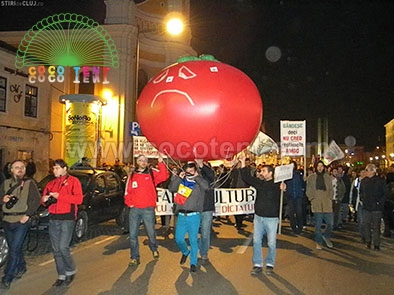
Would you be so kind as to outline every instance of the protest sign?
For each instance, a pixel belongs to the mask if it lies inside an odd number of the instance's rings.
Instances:
[[[229,189],[225,188],[215,189],[214,193],[215,201],[215,209],[214,214],[215,216],[226,215],[253,214],[254,212],[254,204],[256,197],[256,190],[251,187],[250,188],[234,189]],[[167,215],[173,215],[174,194],[167,189],[157,188],[156,216]]]
[[[293,178],[293,173],[294,165],[292,164],[288,164],[290,165],[284,165],[275,167],[274,176],[274,181],[275,183],[284,181]]]
[[[281,146],[281,157],[288,156],[292,157],[295,156],[303,156],[305,152],[306,138],[306,121],[280,121]]]

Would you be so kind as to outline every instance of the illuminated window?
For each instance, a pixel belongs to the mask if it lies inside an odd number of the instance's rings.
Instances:
[[[7,90],[6,92],[7,86],[7,79],[3,77],[0,77],[0,110],[1,112],[5,112],[6,110],[6,98]]]
[[[30,117],[36,118],[37,116],[38,93],[38,88],[33,86],[27,85],[26,84],[25,93],[25,110],[24,112],[25,116]]]

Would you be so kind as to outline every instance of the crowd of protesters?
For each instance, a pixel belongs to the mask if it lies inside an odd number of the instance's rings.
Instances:
[[[302,235],[306,225],[314,225],[316,249],[321,250],[325,244],[329,248],[334,248],[331,238],[334,231],[343,229],[349,221],[358,222],[361,241],[367,249],[381,250],[380,227],[386,200],[393,197],[394,187],[394,165],[390,166],[386,174],[380,173],[374,164],[369,164],[359,171],[349,171],[348,166],[334,165],[326,166],[323,161],[318,161],[313,167],[309,167],[305,176],[293,161],[293,177],[283,183],[273,183],[274,167],[265,163],[257,165],[242,155],[233,161],[231,169],[221,165],[213,169],[210,164],[199,159],[185,163],[182,167],[178,164],[166,164],[160,156],[156,167],[149,163],[146,157],[138,155],[136,168],[131,165],[122,165],[117,158],[113,166],[104,165],[104,169],[112,170],[126,180],[125,203],[129,208],[130,266],[135,267],[140,264],[140,259],[138,238],[140,225],[143,221],[149,240],[149,247],[154,259],[159,259],[159,254],[155,226],[156,187],[160,186],[168,189],[174,193],[174,207],[175,241],[181,252],[180,265],[184,264],[190,255],[190,272],[197,272],[198,253],[203,263],[208,261],[214,209],[214,188],[246,188],[250,186],[256,188],[255,212],[251,218],[254,224],[253,237],[253,261],[252,275],[258,275],[265,268],[265,274],[271,274],[274,268],[276,253],[276,236],[279,218],[289,218],[290,234],[294,236]],[[1,287],[8,288],[15,277],[20,277],[27,271],[21,250],[21,246],[30,225],[29,220],[39,201],[35,181],[30,181],[36,171],[33,160],[26,162],[18,160],[6,165],[1,173],[0,202],[4,215],[3,224],[10,249],[10,255]],[[74,190],[62,192],[64,184],[72,180],[67,172],[68,166],[63,160],[59,159],[54,162],[54,169],[62,170],[53,182],[49,183],[41,198],[42,205],[52,196],[60,201],[49,205],[57,207],[63,204],[64,213],[59,213],[58,209],[52,209],[52,230],[51,239],[59,277],[53,285],[56,287],[70,284],[73,280],[76,272],[74,263],[69,252],[70,234],[74,221],[76,206],[80,203],[81,193]],[[22,188],[27,183],[32,188],[23,191],[24,203],[20,202],[14,209],[8,205],[13,194],[22,194]],[[234,215],[234,225],[239,232],[243,231],[246,215]],[[12,222],[16,222],[24,228],[14,244],[15,235]],[[283,216],[279,216],[281,190],[287,203]],[[263,259],[261,240],[267,235],[268,255]],[[84,165],[90,168],[87,159],[69,168],[79,169]],[[67,224],[67,240],[59,240],[58,237],[64,237],[63,224]],[[184,240],[187,233],[189,244]],[[168,225],[169,216],[164,223]]]
[[[277,208],[279,208],[280,189],[284,190],[286,209],[281,217],[289,219],[291,235],[296,236],[303,234],[303,229],[308,225],[314,225],[315,231],[316,250],[321,250],[325,244],[328,248],[334,248],[331,238],[334,230],[342,231],[348,222],[353,221],[359,224],[360,237],[366,248],[380,249],[380,241],[377,228],[379,220],[379,226],[385,199],[389,196],[387,187],[383,182],[384,175],[379,173],[374,165],[370,164],[363,170],[350,172],[348,167],[337,164],[326,166],[321,160],[313,167],[309,167],[305,176],[303,169],[298,169],[297,164],[293,161],[294,170],[292,179],[285,181],[285,187],[278,187],[274,198],[264,200],[266,205],[273,206],[273,202],[277,202]],[[196,179],[205,179],[210,185],[208,189],[212,193],[204,192],[194,193],[191,199],[195,205],[187,207],[188,199],[175,210],[176,227],[179,226],[179,216],[197,219],[192,223],[193,227],[182,225],[183,230],[176,234],[176,241],[182,253],[180,264],[184,264],[188,256],[192,253],[190,268],[192,272],[196,272],[196,243],[197,239],[196,224],[200,223],[200,237],[202,241],[206,238],[207,226],[211,229],[213,209],[209,210],[209,217],[208,222],[204,222],[202,204],[205,197],[205,202],[210,198],[213,207],[212,189],[217,188],[245,188],[253,185],[258,192],[255,207],[260,197],[264,199],[267,192],[267,184],[273,179],[274,167],[265,163],[257,165],[247,158],[231,163],[232,167],[228,168],[223,165],[214,168],[210,168],[208,163],[197,165],[190,179],[186,177],[185,170],[191,168],[187,166],[182,168],[171,165],[167,168],[173,174],[165,187],[169,184],[172,192],[179,194],[180,188],[189,185],[188,189],[192,192],[195,185],[192,179],[207,169],[211,169],[215,176],[215,181],[205,176]],[[261,218],[265,222],[274,216],[260,216],[255,212],[251,219],[254,223],[254,230],[255,240],[259,240],[265,235],[269,236],[268,254],[263,264],[260,242],[254,245],[254,249],[252,276],[260,273],[265,266],[265,273],[272,273],[275,259],[275,247],[276,233],[274,237],[268,225],[255,224]],[[233,224],[239,232],[243,232],[245,215],[234,215],[234,217],[226,216],[228,223]],[[203,264],[208,258],[208,251],[206,245],[203,251],[200,245],[200,257]],[[377,198],[379,205],[370,207],[365,207],[371,198]],[[185,245],[184,238],[186,232],[192,237],[190,241],[190,249]],[[364,177],[364,170],[369,172],[368,180],[361,181]],[[274,208],[276,218],[279,218],[279,210]],[[388,184],[392,176],[389,171],[387,178]],[[221,221],[223,217],[217,216],[216,220]],[[186,207],[190,210],[178,209]],[[266,188],[262,189],[261,184]]]

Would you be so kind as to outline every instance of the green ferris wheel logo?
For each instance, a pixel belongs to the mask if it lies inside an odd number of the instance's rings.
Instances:
[[[76,14],[66,13],[61,13],[50,16],[40,21],[31,28],[24,36],[18,48],[16,56],[15,67],[20,68],[27,66],[51,65],[58,66],[98,66],[118,68],[119,64],[118,52],[114,43],[111,37],[105,29],[96,22],[88,17]]]

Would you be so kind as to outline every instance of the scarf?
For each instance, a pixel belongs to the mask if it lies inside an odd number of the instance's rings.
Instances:
[[[316,188],[317,190],[321,190],[325,191],[326,189],[326,187],[324,179],[324,172],[321,173],[317,172],[316,173],[317,176],[316,181]]]

